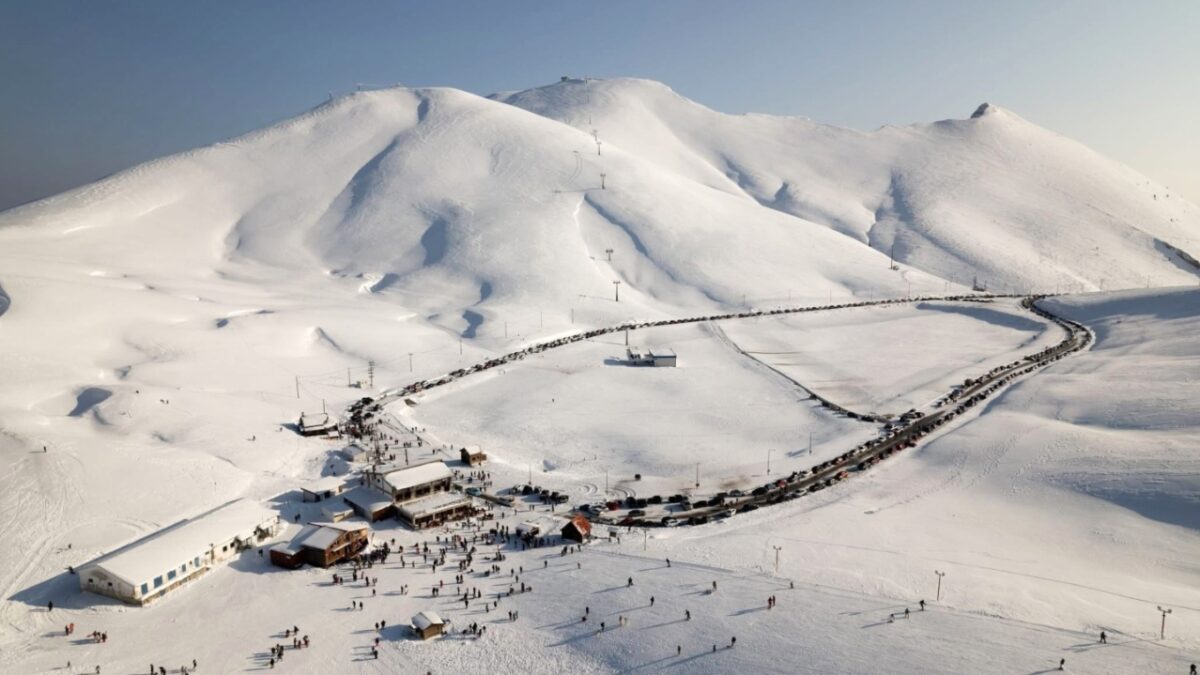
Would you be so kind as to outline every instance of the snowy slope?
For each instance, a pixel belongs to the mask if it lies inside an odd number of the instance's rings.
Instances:
[[[340,672],[371,622],[341,612],[357,588],[313,606],[311,575],[266,574],[256,558],[239,562],[147,613],[128,612],[73,594],[66,567],[206,507],[246,495],[292,510],[295,486],[345,465],[329,461],[335,444],[282,431],[302,411],[337,410],[371,390],[368,362],[380,389],[442,374],[538,339],[637,317],[692,316],[731,306],[794,304],[961,289],[976,274],[992,287],[1193,285],[1196,274],[1163,244],[1195,249],[1196,209],[1126,169],[992,107],[975,119],[857,133],[796,118],[721,115],[644,81],[566,82],[493,100],[450,89],[398,89],[354,94],[262,131],[143,165],[69,193],[0,214],[0,538],[0,672],[56,668],[70,658],[141,671],[145,656],[219,662],[225,671],[263,665],[256,655],[297,614],[322,632],[314,667]],[[951,564],[964,581],[949,604],[985,625],[949,635],[935,648],[948,655],[988,635],[988,613],[1033,622],[1000,632],[1046,651],[1030,666],[1000,640],[970,655],[1033,670],[1061,646],[1047,632],[1111,626],[1147,638],[1142,614],[1156,602],[1177,603],[1180,626],[1196,633],[1195,419],[1196,293],[1150,291],[1063,299],[1057,308],[1096,327],[1096,349],[1041,372],[926,449],[815,498],[707,528],[672,531],[651,546],[703,570],[715,565],[754,593],[769,543],[788,542],[782,574],[842,589],[802,591],[834,616],[928,595],[929,568]],[[652,374],[602,364],[624,350],[616,337],[427,397],[414,415],[447,442],[477,433],[506,482],[517,482],[537,461],[573,482],[572,498],[597,495],[607,445],[615,483],[645,470],[644,486],[685,484],[694,458],[714,465],[704,484],[740,476],[748,486],[772,447],[774,461],[799,465],[808,432],[816,428],[817,456],[831,456],[866,431],[819,411],[704,327],[661,332],[662,344],[684,346],[679,370]],[[992,325],[980,314],[885,326],[832,314],[730,337],[762,339],[761,351],[793,349],[793,325],[814,334],[797,377],[839,379],[902,408],[970,368],[1032,346],[1032,327]],[[604,672],[634,668],[652,657],[654,632],[628,650],[572,637],[541,621],[517,626],[482,653],[533,672]],[[887,353],[908,361],[886,382],[871,363],[842,368],[846,353],[932,334],[930,348],[910,356],[905,343]],[[86,630],[113,627],[131,646],[115,650],[53,638],[62,617],[41,610],[53,598]],[[396,641],[403,654],[351,666],[364,672],[452,663],[460,656]],[[760,618],[738,599],[722,600],[705,636],[745,630]],[[1096,671],[1168,672],[1149,647]],[[810,659],[832,665],[861,640],[835,630]],[[427,603],[386,589],[389,622]],[[775,667],[776,651],[714,661],[749,669]],[[618,578],[646,566],[628,540],[613,567]],[[896,672],[936,670],[939,656],[909,654]],[[228,613],[229,597],[303,598],[256,605]],[[861,658],[883,658],[904,641],[890,638]],[[1186,636],[1171,644],[1171,658],[1197,644]],[[214,612],[229,617],[203,645]],[[639,428],[632,421],[656,405],[661,414]],[[792,617],[786,631],[812,631],[806,618]],[[424,583],[392,568],[392,584]],[[548,604],[570,584],[545,585]],[[612,580],[584,577],[592,594]],[[901,269],[888,269],[892,238]],[[606,406],[611,424],[587,412]],[[597,436],[580,439],[581,419]]]
[[[688,100],[660,83],[642,80],[567,81],[497,98],[598,134],[601,144],[633,151],[690,180],[830,228],[885,253],[894,249],[897,258],[931,273],[969,285],[975,275],[993,287],[1085,290],[1194,282],[1197,270],[1163,243],[1197,252],[1200,210],[1129,169],[996,106],[984,104],[970,119],[880,129],[869,133],[823,125],[804,118],[721,114]]]

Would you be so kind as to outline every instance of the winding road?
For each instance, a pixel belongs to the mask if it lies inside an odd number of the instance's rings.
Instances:
[[[1090,346],[1093,334],[1081,324],[1053,314],[1037,304],[1044,296],[973,294],[952,296],[934,296],[763,310],[641,322],[628,322],[605,328],[599,328],[532,345],[435,379],[414,382],[400,389],[387,391],[380,398],[368,403],[364,408],[378,413],[386,405],[407,396],[450,383],[471,375],[542,352],[599,336],[623,331],[699,322],[728,320],[849,308],[935,301],[984,302],[1000,298],[1022,298],[1021,307],[1057,324],[1066,334],[1063,340],[1053,346],[991,370],[946,394],[928,410],[909,417],[885,436],[862,444],[835,458],[759,487],[748,496],[733,498],[719,494],[699,508],[672,512],[656,520],[621,516],[619,512],[600,514],[597,520],[610,523],[618,520],[621,525],[646,526],[706,522],[713,516],[733,515],[737,510],[774,504],[825,488],[873,465],[906,448],[914,447],[919,440],[986,399],[1011,382]],[[848,410],[809,391],[823,406],[854,418],[875,421]]]

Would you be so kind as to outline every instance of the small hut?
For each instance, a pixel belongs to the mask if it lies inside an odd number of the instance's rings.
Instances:
[[[589,537],[592,529],[590,521],[582,515],[576,515],[561,529],[561,535],[563,539],[582,543]]]
[[[414,616],[412,620],[412,627],[415,633],[424,641],[443,634],[445,630],[445,622],[435,613],[431,611],[423,611]]]
[[[483,464],[487,459],[487,455],[477,445],[470,448],[466,447],[460,448],[460,458],[463,463],[470,467],[474,467]]]
[[[337,426],[336,421],[332,420],[328,414],[324,413],[306,414],[302,413],[298,421],[296,426],[299,433],[304,436],[308,436],[325,435],[337,432]]]

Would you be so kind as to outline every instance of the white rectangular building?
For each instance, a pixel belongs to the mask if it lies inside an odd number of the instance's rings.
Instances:
[[[81,589],[115,598],[133,604],[144,605],[196,578],[242,551],[254,547],[276,535],[279,529],[279,515],[259,502],[247,499],[238,499],[191,518],[185,519],[125,545],[77,568]]]
[[[460,519],[469,515],[473,509],[473,503],[470,498],[457,493],[447,492],[442,492],[407,502],[397,506],[397,516],[405,523],[414,529],[422,529],[439,525],[449,521]]]
[[[439,492],[449,491],[454,473],[440,459],[426,462],[407,466],[385,465],[366,473],[367,485],[386,494],[390,495],[395,503],[399,504]]]

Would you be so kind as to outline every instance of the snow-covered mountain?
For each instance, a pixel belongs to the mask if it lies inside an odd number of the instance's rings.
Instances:
[[[563,308],[581,295],[609,295],[619,279],[627,301],[654,307],[707,306],[789,295],[898,294],[980,282],[996,289],[1125,287],[1192,283],[1200,271],[1174,249],[1192,246],[1200,218],[1197,208],[1126,168],[995,106],[983,105],[972,118],[859,133],[798,118],[716,113],[648,80],[564,81],[490,99],[451,89],[394,89],[351,94],[289,121],[210,147],[148,163],[62,195],[0,214],[0,244],[15,252],[51,237],[58,249],[131,274],[183,276],[286,274],[319,280],[350,277],[366,290],[400,294],[404,306],[464,331],[504,304]],[[887,257],[893,251],[902,269],[890,271]]]

